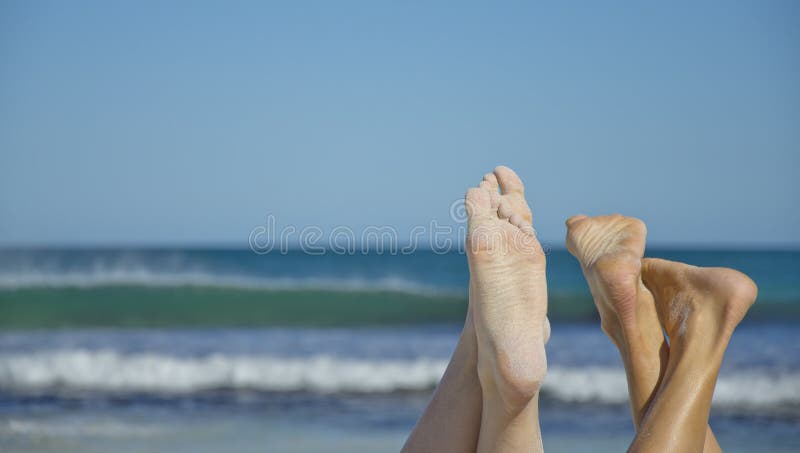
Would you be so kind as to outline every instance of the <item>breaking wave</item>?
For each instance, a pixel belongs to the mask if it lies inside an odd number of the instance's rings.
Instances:
[[[182,395],[222,389],[274,392],[363,393],[383,393],[430,390],[437,384],[447,365],[446,360],[424,358],[401,360],[355,359],[324,355],[296,358],[256,355],[232,355],[216,354],[194,357],[149,353],[124,354],[113,350],[70,349],[38,352],[28,354],[8,353],[0,355],[0,391],[8,393],[39,393],[68,394],[72,392],[92,392],[118,394],[137,394]],[[716,406],[765,410],[775,408],[800,407],[800,371],[747,370],[734,374],[722,374],[717,385],[714,401]],[[602,404],[625,404],[628,400],[626,379],[621,369],[606,367],[570,367],[550,366],[543,390],[543,397],[569,402],[590,402]]]
[[[377,278],[328,278],[324,277],[284,278],[273,278],[236,275],[218,275],[197,271],[188,271],[168,273],[153,271],[145,268],[117,269],[110,268],[76,272],[45,272],[33,271],[0,274],[0,290],[11,290],[37,288],[92,288],[108,286],[177,287],[190,286],[243,289],[276,290],[313,290],[363,292],[384,291],[424,295],[461,295],[463,291],[426,285],[401,277],[388,276]]]

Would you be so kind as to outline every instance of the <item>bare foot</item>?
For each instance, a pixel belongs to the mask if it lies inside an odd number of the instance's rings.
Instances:
[[[709,352],[721,348],[723,352],[731,335],[757,297],[757,286],[748,276],[735,270],[726,268],[703,268],[665,260],[651,258],[643,260],[642,278],[645,284],[654,294],[659,317],[670,340],[671,355],[691,344],[693,348],[700,348]]]
[[[602,328],[619,349],[626,370],[634,425],[638,427],[656,390],[667,361],[667,350],[652,295],[641,282],[641,260],[645,251],[646,229],[645,224],[638,219],[616,215],[589,217],[582,215],[574,216],[567,220],[567,248],[579,261],[600,315]]]
[[[644,259],[642,266],[642,279],[654,296],[659,318],[670,340],[668,365],[658,391],[641,424],[640,430],[629,450],[633,452],[672,451],[721,451],[713,435],[707,427],[708,418],[715,385],[726,348],[733,332],[757,297],[757,287],[749,277],[735,270],[723,268],[702,268],[660,259]]]
[[[659,334],[652,337],[657,340],[662,339],[652,296],[641,282],[641,260],[644,254],[647,230],[644,223],[638,219],[616,215],[589,217],[581,215],[575,216],[567,220],[567,248],[579,261],[593,296],[600,315],[602,328],[617,346],[625,346],[626,335],[638,335],[656,330]]]
[[[508,167],[497,167],[492,174],[487,174],[478,188],[469,189],[466,196],[468,219],[467,252],[471,278],[471,301],[478,344],[478,374],[486,397],[488,387],[497,392],[509,412],[521,410],[537,395],[546,371],[544,343],[549,335],[549,325],[546,320],[547,293],[545,275],[545,257],[531,224],[532,214],[524,198],[522,180]]]

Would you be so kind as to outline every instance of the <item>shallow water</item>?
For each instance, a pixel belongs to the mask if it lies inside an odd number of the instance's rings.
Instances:
[[[7,332],[0,335],[0,437],[6,450],[19,451],[218,451],[224,447],[240,451],[397,451],[424,406],[458,337],[457,325],[419,327],[352,329],[69,330],[53,332]],[[725,450],[751,450],[758,446],[780,451],[800,442],[800,329],[792,325],[744,325],[734,337],[717,386],[712,424]],[[554,323],[548,351],[550,369],[542,395],[541,420],[548,452],[581,449],[618,452],[632,437],[624,375],[614,348],[595,325]]]
[[[465,313],[467,273],[463,255],[422,252],[407,256],[367,255],[256,255],[243,250],[0,250],[0,338],[0,451],[43,452],[158,451],[397,451],[422,410],[447,363]],[[737,267],[752,276],[761,288],[757,304],[733,337],[716,389],[711,424],[726,451],[794,451],[800,442],[800,252],[656,250],[648,254],[699,264]],[[541,398],[541,419],[546,451],[622,451],[634,435],[627,406],[626,382],[617,352],[600,330],[588,290],[576,262],[563,250],[548,254],[549,313],[553,330],[548,349],[548,372]]]

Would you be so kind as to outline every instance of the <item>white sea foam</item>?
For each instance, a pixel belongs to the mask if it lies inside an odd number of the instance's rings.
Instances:
[[[767,370],[730,372],[721,374],[715,390],[714,401],[715,406],[763,408],[791,405],[800,405],[800,371],[778,372]],[[628,402],[627,383],[623,370],[614,368],[600,367],[578,368],[566,368],[552,367],[548,369],[544,390],[548,395],[564,401],[577,402],[595,402],[624,404]]]
[[[0,355],[0,388],[19,391],[32,390],[82,390],[112,392],[190,393],[219,388],[250,389],[268,391],[361,392],[367,393],[425,389],[436,383],[443,373],[446,363],[439,360],[374,360],[342,359],[323,355],[305,358],[283,358],[263,356],[228,356],[219,354],[196,358],[181,357],[158,354],[141,354],[125,355],[112,351],[65,350],[42,353]]]
[[[257,356],[210,355],[199,357],[185,357],[152,353],[124,354],[110,350],[73,349],[48,351],[28,354],[10,353],[0,355],[0,390],[8,392],[57,392],[88,391],[118,393],[188,394],[216,389],[244,389],[275,392],[304,391],[327,393],[379,393],[428,390],[434,387],[442,375],[447,364],[445,360],[424,358],[408,360],[358,359],[322,355],[300,358]],[[800,405],[800,371],[773,372],[749,370],[738,373],[723,374],[719,380],[714,400],[716,406],[763,409]],[[551,398],[569,402],[592,402],[608,404],[625,404],[628,398],[625,376],[621,369],[608,367],[570,367],[550,366],[542,393]]]
[[[0,274],[0,289],[20,289],[42,287],[60,287],[87,288],[123,285],[153,287],[199,286],[238,289],[293,290],[317,290],[361,292],[366,291],[386,291],[425,295],[445,295],[462,294],[458,291],[423,284],[399,276],[388,276],[377,278],[364,278],[354,277],[342,278],[308,277],[297,278],[287,277],[255,277],[239,275],[218,275],[201,271],[191,270],[172,272],[155,271],[145,268],[126,268],[100,267],[95,269],[76,272],[49,272],[33,270],[22,272],[7,272]]]
[[[152,423],[126,423],[114,420],[98,419],[84,420],[73,418],[64,420],[8,419],[0,424],[0,438],[10,438],[19,436],[25,438],[59,437],[66,438],[82,439],[87,437],[116,439],[139,438],[151,439],[153,436],[169,432],[169,429],[162,424]]]

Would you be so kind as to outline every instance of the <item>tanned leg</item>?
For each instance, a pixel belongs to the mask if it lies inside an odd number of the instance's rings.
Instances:
[[[707,440],[707,425],[713,393],[725,350],[734,330],[755,300],[757,293],[756,285],[745,275],[735,270],[722,268],[702,268],[660,259],[644,259],[642,267],[642,280],[654,296],[659,318],[670,340],[670,350],[667,368],[655,397],[650,405],[630,449],[636,452],[702,452]]]
[[[637,432],[667,367],[669,352],[658,317],[652,294],[643,284],[641,278],[641,260],[645,251],[646,229],[644,223],[637,219],[618,215],[591,217],[580,215],[567,220],[567,248],[579,261],[600,315],[602,328],[619,350],[626,372],[633,423]],[[709,427],[706,452],[721,451]]]

